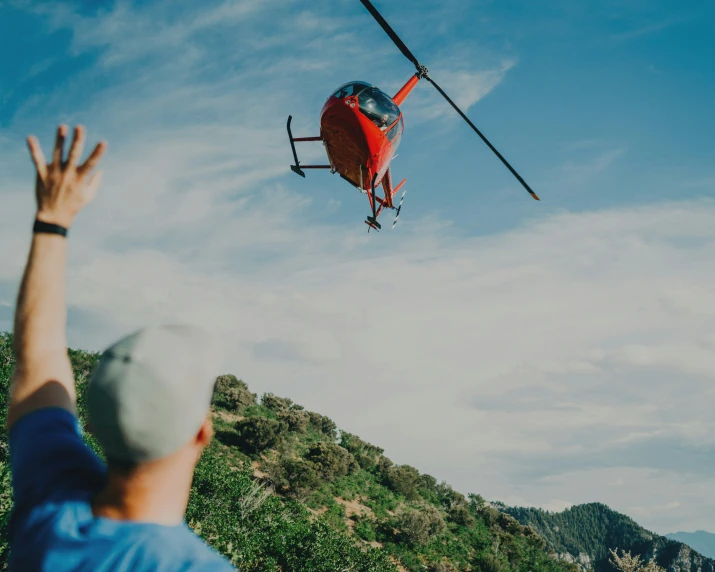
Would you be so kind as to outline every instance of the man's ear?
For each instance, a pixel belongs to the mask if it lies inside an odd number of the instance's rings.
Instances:
[[[196,444],[203,448],[207,447],[213,437],[214,433],[212,418],[210,413],[209,413],[203,423],[198,432],[196,436]]]

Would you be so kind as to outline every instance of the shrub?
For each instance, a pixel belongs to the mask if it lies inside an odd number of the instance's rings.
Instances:
[[[251,405],[256,404],[256,394],[250,392],[247,385],[244,381],[238,379],[233,375],[221,375],[216,380],[214,398],[214,405],[223,409],[236,413]]]
[[[297,410],[280,410],[277,414],[278,419],[286,424],[289,430],[300,433],[306,432],[309,424],[309,416],[305,411]]]
[[[338,477],[344,476],[357,470],[359,467],[352,455],[345,449],[337,444],[324,442],[317,442],[310,446],[304,458],[313,464],[317,472],[324,480],[331,481]]]
[[[253,404],[245,408],[242,412],[242,416],[247,417],[264,417],[272,419],[277,420],[277,414],[272,410],[262,405],[258,404]]]
[[[236,442],[241,449],[249,453],[257,453],[276,446],[282,438],[286,430],[286,425],[282,422],[264,417],[251,417],[236,422],[234,426],[237,434]]]
[[[456,491],[449,485],[445,481],[435,486],[435,491],[438,502],[443,508],[448,509],[456,505],[467,504],[467,499],[463,494]]]
[[[327,417],[314,412],[308,412],[309,419],[310,424],[313,428],[315,430],[334,441],[337,439],[337,426],[334,421]]]
[[[422,486],[423,482],[417,469],[408,465],[397,465],[389,468],[386,477],[386,484],[392,490],[402,495],[409,500],[415,500],[420,497],[418,492]]]
[[[376,529],[374,520],[370,519],[369,517],[359,516],[352,517],[355,522],[353,530],[358,537],[368,542],[376,541]]]
[[[396,513],[395,526],[400,532],[401,537],[408,542],[412,544],[427,544],[432,538],[441,534],[445,531],[446,527],[443,515],[437,508],[430,504],[426,504],[421,506],[413,506],[401,505]]]
[[[380,457],[385,451],[381,448],[373,445],[364,441],[357,436],[346,432],[341,432],[341,436],[340,445],[352,454],[361,468],[368,470],[376,467]]]
[[[463,503],[453,504],[455,505],[448,509],[448,519],[458,525],[469,527],[473,526],[476,522],[476,518],[472,515],[468,505]]]
[[[282,398],[277,396],[272,393],[265,393],[262,397],[261,401],[262,405],[276,412],[282,411],[290,409],[293,404],[292,400],[288,398]]]
[[[430,564],[428,568],[429,572],[459,572],[457,568],[452,564],[448,561],[444,560],[444,561],[437,563]]]
[[[384,456],[381,456],[378,461],[375,471],[381,480],[386,483],[389,471],[393,466],[393,462],[388,458]]]
[[[475,516],[483,517],[485,512],[489,508],[484,498],[480,495],[472,493],[468,493],[468,502],[470,510]]]
[[[427,474],[420,475],[421,484],[420,488],[430,496],[435,495],[439,487],[437,483],[437,479],[432,476]]]
[[[500,572],[509,570],[509,566],[493,554],[487,553],[483,553],[476,556],[473,560],[473,567],[481,572]]]
[[[277,460],[265,463],[264,465],[274,484],[283,494],[287,494],[295,498],[300,497],[318,488],[321,483],[320,478],[313,465],[304,459],[296,457],[279,457]]]
[[[325,436],[329,437],[333,440],[337,439],[337,427],[336,423],[326,416],[321,416],[321,420],[320,429]]]

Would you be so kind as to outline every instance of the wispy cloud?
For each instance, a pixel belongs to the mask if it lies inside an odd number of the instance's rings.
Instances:
[[[569,180],[575,182],[582,182],[599,174],[609,167],[612,163],[625,154],[627,150],[624,148],[617,148],[602,153],[587,162],[579,163],[569,162],[561,166],[561,173]]]
[[[448,95],[465,113],[500,84],[509,70],[513,68],[517,63],[515,59],[506,59],[485,70],[460,69],[454,61],[446,61],[441,65],[433,66],[435,71],[431,74],[433,78]],[[421,90],[412,95],[404,107],[409,112],[412,124],[435,120],[444,117],[462,121],[445,99],[430,85],[424,85]]]
[[[672,18],[644,26],[639,26],[625,32],[611,35],[611,40],[618,42],[630,41],[645,36],[652,35],[679,24],[685,20],[681,18],[675,19]]]
[[[599,146],[602,146],[604,142],[600,140],[596,139],[581,139],[568,144],[564,145],[563,150],[566,151],[573,151],[577,150],[588,149]]]
[[[564,150],[569,156],[559,166],[550,168],[546,176],[547,181],[542,182],[542,186],[568,189],[581,188],[606,171],[628,152],[626,147],[613,147],[604,149],[605,143],[588,140],[583,140],[567,146]],[[574,152],[578,152],[579,159],[573,159]]]

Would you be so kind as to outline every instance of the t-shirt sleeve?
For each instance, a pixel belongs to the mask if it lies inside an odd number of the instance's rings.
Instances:
[[[106,470],[101,460],[84,442],[78,420],[71,412],[60,408],[46,408],[29,413],[14,423],[9,432],[10,463],[15,511],[27,510],[40,503],[57,498],[66,497],[72,493],[100,487],[104,481]]]

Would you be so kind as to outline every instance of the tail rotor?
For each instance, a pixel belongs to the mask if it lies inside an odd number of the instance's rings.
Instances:
[[[392,228],[393,230],[398,220],[406,192],[406,188],[402,194],[396,213],[395,218],[393,222]]]

